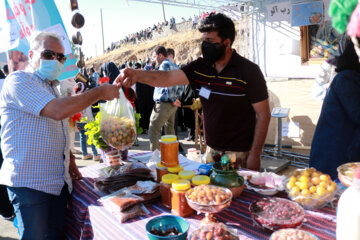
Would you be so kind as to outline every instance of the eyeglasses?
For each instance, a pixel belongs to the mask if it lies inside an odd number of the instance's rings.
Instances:
[[[65,55],[61,53],[57,53],[51,50],[45,49],[47,50],[42,51],[41,53],[41,57],[47,60],[51,60],[54,59],[55,56],[57,60],[62,63],[66,61],[66,57]]]

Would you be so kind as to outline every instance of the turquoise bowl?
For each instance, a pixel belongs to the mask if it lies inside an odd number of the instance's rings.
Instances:
[[[178,216],[170,215],[165,215],[163,216],[159,216],[152,219],[147,222],[146,227],[146,231],[149,239],[152,240],[186,240],[188,233],[189,227],[189,223],[183,218]],[[149,233],[153,226],[154,227],[159,230],[160,226],[169,227],[176,227],[180,233],[181,232],[183,233],[182,234],[174,236],[160,236]]]

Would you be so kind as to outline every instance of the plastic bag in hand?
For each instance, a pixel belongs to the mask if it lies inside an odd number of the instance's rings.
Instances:
[[[110,146],[117,149],[122,150],[127,149],[132,146],[135,141],[136,137],[136,133],[135,120],[134,115],[133,108],[123,92],[120,88],[120,98],[109,101],[105,103],[100,106],[101,115],[100,126],[100,132],[101,136],[106,143]]]

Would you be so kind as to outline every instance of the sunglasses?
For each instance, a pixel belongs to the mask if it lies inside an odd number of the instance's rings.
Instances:
[[[47,60],[50,60],[54,59],[55,56],[57,60],[62,63],[66,61],[66,57],[65,55],[61,53],[57,53],[51,50],[47,50],[47,49],[41,52],[41,57]]]

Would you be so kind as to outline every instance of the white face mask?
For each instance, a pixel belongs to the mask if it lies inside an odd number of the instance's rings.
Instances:
[[[40,59],[40,66],[38,70],[37,71],[41,76],[49,80],[56,80],[59,78],[63,71],[63,63],[61,63],[57,60],[52,60]]]

